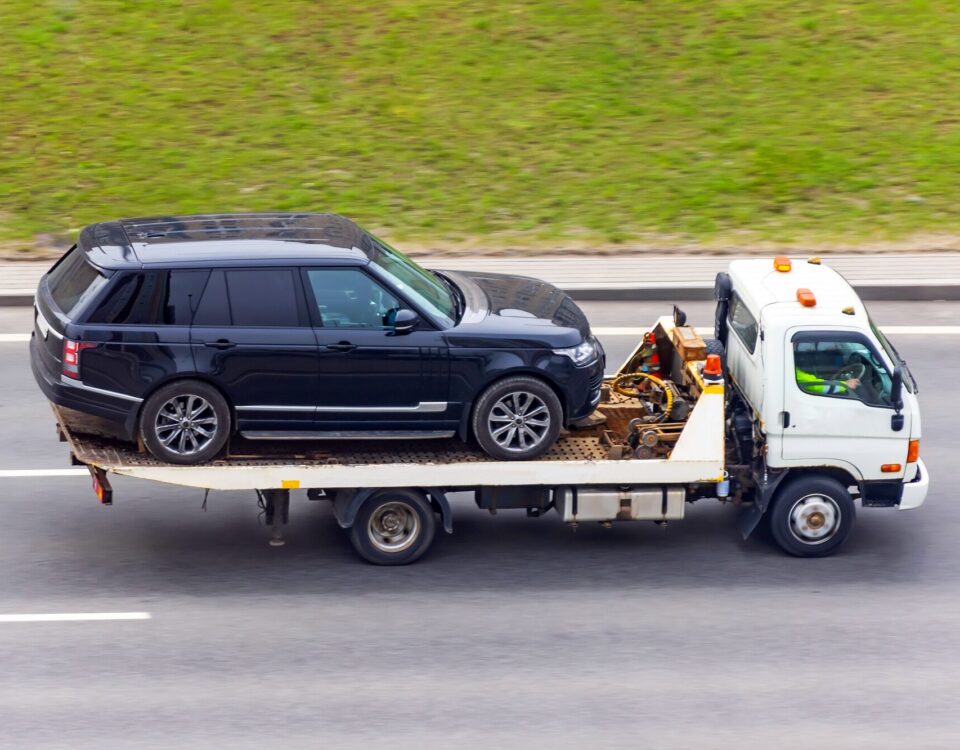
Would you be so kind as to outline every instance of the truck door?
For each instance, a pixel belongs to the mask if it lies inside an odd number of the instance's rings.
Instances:
[[[887,480],[902,479],[910,430],[909,417],[901,430],[894,431],[891,419],[895,413],[891,400],[892,371],[869,338],[856,331],[821,331],[795,328],[787,331],[785,345],[784,399],[779,426],[783,428],[782,459],[796,465],[835,464],[839,461],[852,465],[868,480]],[[880,467],[901,464],[900,472],[884,472]]]

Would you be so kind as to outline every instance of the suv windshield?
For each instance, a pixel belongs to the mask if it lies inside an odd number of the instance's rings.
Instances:
[[[438,319],[444,327],[451,327],[456,319],[457,304],[451,292],[437,277],[382,241],[374,237],[373,249],[369,254],[371,263],[392,280],[395,288],[408,296]]]
[[[48,275],[48,285],[51,297],[58,308],[68,316],[85,301],[97,293],[107,281],[107,277],[86,261],[83,252],[75,246],[52,268]]]

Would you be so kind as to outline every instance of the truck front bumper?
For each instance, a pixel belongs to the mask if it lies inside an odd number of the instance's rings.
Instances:
[[[899,510],[907,510],[916,508],[923,504],[926,498],[929,487],[929,475],[922,459],[918,459],[917,472],[913,480],[904,484],[901,500],[899,506]]]

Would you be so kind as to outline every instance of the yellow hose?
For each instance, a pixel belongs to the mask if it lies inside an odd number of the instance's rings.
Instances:
[[[664,409],[664,419],[668,419],[671,412],[674,400],[672,389],[668,387],[664,381],[651,373],[639,372],[621,374],[615,378],[612,384],[612,388],[617,392],[623,395],[631,397],[640,398],[641,394],[635,383],[636,380],[641,379],[648,380],[656,385],[665,393],[666,401]],[[625,386],[624,381],[634,381],[632,389]]]

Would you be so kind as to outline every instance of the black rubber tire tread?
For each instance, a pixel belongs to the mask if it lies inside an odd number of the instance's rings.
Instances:
[[[424,493],[416,490],[402,489],[380,490],[365,501],[359,510],[349,531],[350,540],[356,552],[366,561],[372,564],[385,566],[404,565],[414,562],[424,555],[433,543],[436,534],[437,520],[433,507]],[[401,502],[411,507],[418,516],[420,523],[420,533],[414,544],[398,553],[388,553],[375,547],[369,538],[367,532],[367,526],[371,517],[377,508],[386,502]]]
[[[202,381],[186,379],[173,382],[161,387],[146,400],[139,417],[139,433],[144,445],[153,456],[163,462],[182,465],[196,465],[206,463],[218,456],[225,446],[231,433],[231,416],[229,407],[223,395],[213,386]],[[157,412],[164,403],[171,398],[183,394],[195,394],[205,399],[212,405],[218,420],[218,432],[213,439],[203,450],[189,456],[182,456],[166,449],[161,443],[151,426],[155,424]]]
[[[531,460],[540,457],[552,447],[559,435],[563,419],[563,411],[560,402],[552,388],[543,381],[535,377],[523,375],[507,376],[486,388],[476,402],[471,423],[473,433],[483,450],[493,458],[501,460]],[[524,390],[534,393],[542,399],[547,408],[551,422],[546,438],[536,448],[525,453],[509,452],[501,448],[486,429],[489,414],[497,400],[513,390]]]
[[[719,272],[715,278],[714,297],[717,302],[715,310],[715,318],[714,337],[722,342],[726,340],[728,332],[726,318],[728,311],[729,303],[729,299],[732,292],[732,282],[728,273],[724,272]]]
[[[846,540],[852,530],[856,516],[855,504],[846,488],[838,481],[830,477],[814,475],[803,475],[788,480],[777,490],[772,506],[767,512],[770,532],[779,547],[788,554],[798,557],[824,557],[834,553]],[[792,507],[800,498],[813,493],[818,493],[826,495],[833,499],[837,505],[840,513],[840,526],[837,532],[827,540],[817,544],[805,543],[797,539],[790,531],[789,516]]]

